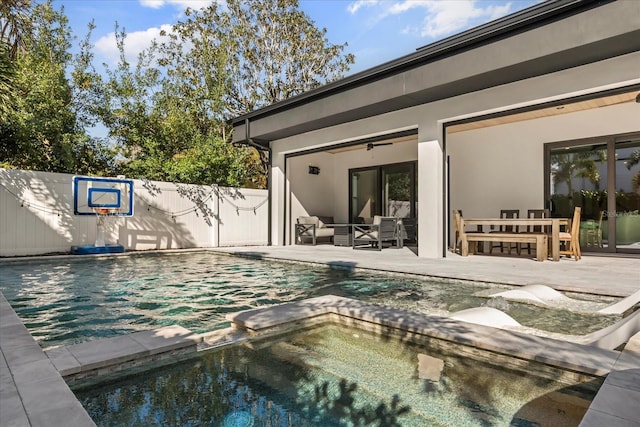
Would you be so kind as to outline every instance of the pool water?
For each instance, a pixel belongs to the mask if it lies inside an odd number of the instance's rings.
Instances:
[[[335,326],[328,326],[255,347],[239,346],[211,352],[169,367],[116,382],[75,390],[77,397],[98,426],[365,426],[511,426],[530,427],[544,425],[578,426],[602,380],[576,379],[562,383],[547,378],[557,375],[530,361],[521,371],[504,369],[485,362],[454,354],[455,350],[437,350],[400,342],[397,338],[377,337],[363,331]]]
[[[42,346],[64,345],[175,324],[199,333],[229,326],[224,315],[234,312],[327,294],[333,294],[425,313],[442,314],[487,304],[488,300],[475,294],[493,287],[502,290],[509,288],[464,282],[416,279],[397,275],[362,273],[347,270],[243,258],[205,252],[178,254],[148,254],[95,258],[70,258],[32,262],[14,262],[0,264],[0,289],[31,333]],[[547,309],[510,302],[504,310],[522,324],[555,332],[582,335],[609,325],[618,320],[618,316],[599,316]],[[595,308],[614,301],[607,298],[593,303]]]

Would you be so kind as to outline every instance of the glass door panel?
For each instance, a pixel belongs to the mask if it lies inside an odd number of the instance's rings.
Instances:
[[[413,199],[412,192],[412,180],[413,174],[411,165],[400,165],[396,166],[388,166],[382,168],[382,192],[383,210],[382,214],[385,216],[393,216],[399,218],[408,218],[413,217],[412,212],[412,203]]]
[[[606,215],[608,203],[607,198],[608,181],[607,176],[607,142],[585,145],[554,149],[550,150],[550,208],[552,217],[573,218],[574,207],[581,207],[580,243],[583,251],[600,250],[607,247],[609,243],[608,239]]]
[[[373,220],[373,216],[379,213],[378,195],[379,193],[378,186],[378,168],[364,170],[351,172],[351,223],[369,223]]]
[[[627,141],[616,142],[615,147],[615,210],[614,215],[608,215],[609,221],[615,220],[616,248],[625,252],[631,250],[640,249],[640,138]]]

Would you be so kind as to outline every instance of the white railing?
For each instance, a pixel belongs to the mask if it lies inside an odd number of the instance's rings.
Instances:
[[[134,180],[134,216],[129,218],[109,217],[105,222],[105,243],[121,244],[128,250],[171,249],[226,246],[267,245],[268,190],[241,189],[213,186],[192,186],[163,182]],[[0,169],[0,256],[18,256],[69,252],[72,246],[96,243],[96,216],[73,216],[72,175],[66,174]],[[183,189],[191,189],[190,194],[198,193],[202,202],[200,206],[193,197],[185,196]]]

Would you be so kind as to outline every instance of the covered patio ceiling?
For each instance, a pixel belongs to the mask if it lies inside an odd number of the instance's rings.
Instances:
[[[366,142],[356,143],[352,145],[347,146],[343,146],[336,148],[330,148],[325,151],[328,153],[335,154],[347,152],[357,150],[363,150],[366,145],[368,150],[375,149],[378,147],[391,145],[399,143],[408,142],[412,141],[418,143],[418,137],[416,133],[412,135],[408,135],[396,137],[389,138],[374,142]]]
[[[452,125],[447,127],[447,134],[449,134],[517,122],[541,118],[554,116],[626,103],[637,102],[637,98],[640,94],[637,88],[626,92],[607,95],[591,99],[563,103],[520,112],[506,112],[486,118],[479,118],[466,120],[462,123]]]

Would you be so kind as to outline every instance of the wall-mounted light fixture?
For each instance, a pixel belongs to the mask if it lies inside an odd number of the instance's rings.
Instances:
[[[320,171],[320,168],[316,166],[311,166],[310,164],[308,171],[309,174],[315,175],[319,175]]]

